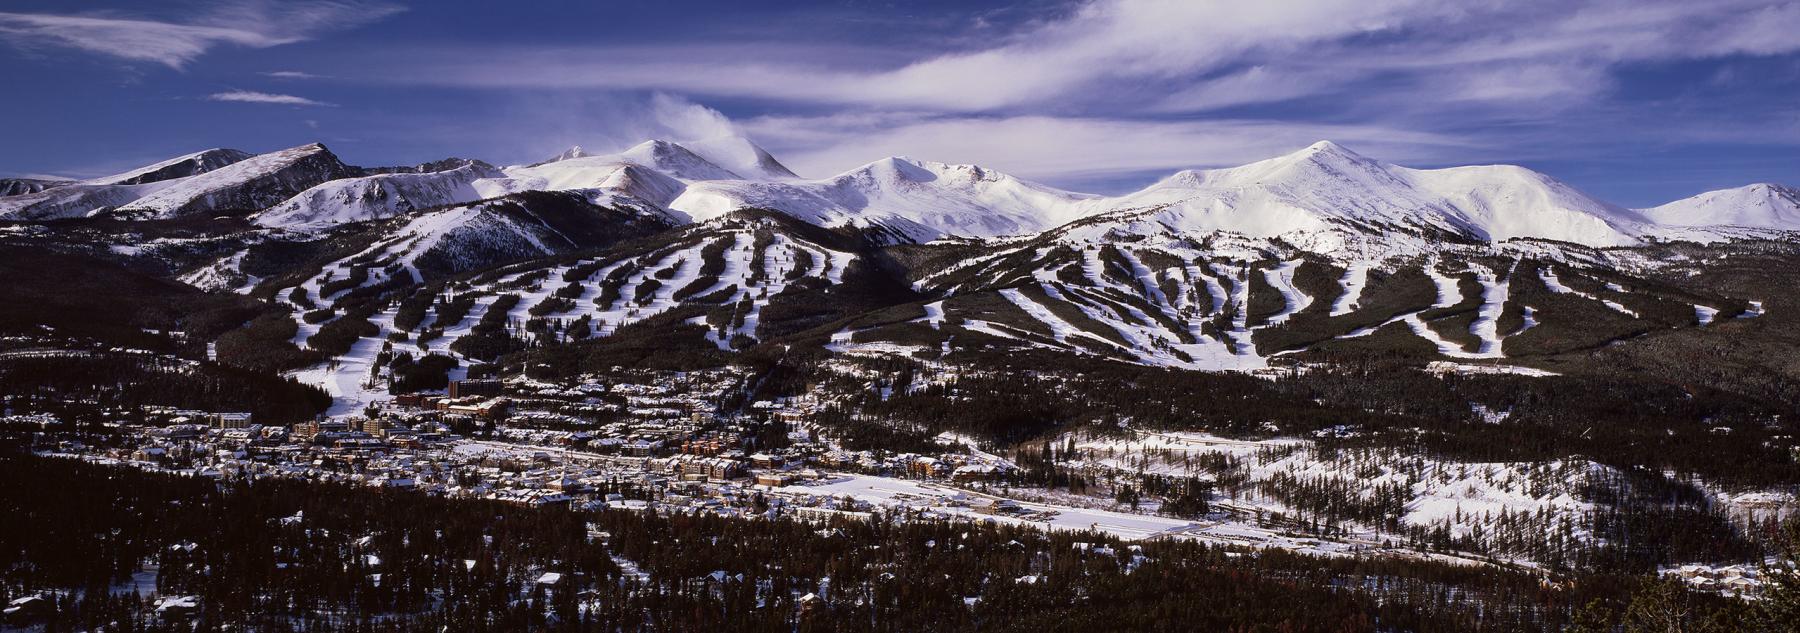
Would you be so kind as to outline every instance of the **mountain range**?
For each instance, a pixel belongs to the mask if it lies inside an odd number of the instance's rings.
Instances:
[[[347,166],[320,143],[258,155],[225,149],[204,150],[105,178],[65,183],[16,181],[0,199],[0,218],[31,221],[106,216],[148,219],[210,214],[249,214],[260,227],[305,230],[387,218],[423,209],[474,202],[523,191],[572,191],[598,204],[633,208],[681,223],[704,222],[747,207],[775,210],[824,228],[853,227],[890,242],[925,242],[946,238],[1018,238],[1061,228],[1065,233],[1091,235],[1174,231],[1185,235],[1230,234],[1259,239],[1279,239],[1327,253],[1384,236],[1420,236],[1488,243],[1519,239],[1549,240],[1595,247],[1629,246],[1674,239],[1709,240],[1800,229],[1800,193],[1780,185],[1762,184],[1705,193],[1648,209],[1629,209],[1605,202],[1542,173],[1507,165],[1414,169],[1380,162],[1325,140],[1287,155],[1232,168],[1181,170],[1141,190],[1115,197],[1069,192],[975,165],[957,165],[900,157],[884,158],[826,179],[801,179],[765,150],[738,136],[688,143],[650,141],[613,154],[594,154],[577,147],[537,164],[498,168],[476,160],[454,159],[418,167],[369,169]]]
[[[448,357],[463,370],[490,363],[513,370],[596,354],[618,364],[801,347],[839,354],[945,359],[1047,353],[1188,370],[1263,372],[1370,354],[1525,372],[1599,371],[1626,362],[1673,372],[1670,350],[1718,349],[1722,335],[1756,367],[1800,346],[1787,335],[1800,196],[1782,185],[1756,184],[1637,210],[1607,203],[1542,173],[1507,165],[1417,169],[1384,163],[1328,141],[1236,168],[1180,170],[1138,191],[1111,196],[1066,191],[981,167],[893,157],[822,179],[804,179],[748,139],[729,137],[696,142],[649,141],[612,154],[573,148],[541,162],[503,167],[464,157],[389,168],[352,166],[318,143],[258,155],[218,148],[87,181],[12,180],[0,204],[0,242],[37,262],[44,248],[91,260],[90,270],[58,272],[57,277],[121,268],[152,277],[136,287],[165,289],[138,303],[190,305],[192,292],[251,301],[256,313],[147,323],[134,311],[69,307],[85,331],[107,330],[110,343],[146,347],[145,332],[181,332],[172,345],[212,342],[228,364],[274,370],[327,389],[345,412],[378,399],[369,376],[383,376],[384,348]],[[75,325],[32,317],[15,319],[27,334]],[[30,301],[69,301],[47,286]]]

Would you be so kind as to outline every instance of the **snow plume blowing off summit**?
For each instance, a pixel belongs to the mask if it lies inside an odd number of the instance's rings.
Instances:
[[[611,96],[580,96],[534,97],[514,105],[505,125],[506,137],[496,145],[493,155],[511,162],[534,163],[549,157],[617,153],[649,139],[664,139],[695,148],[714,140],[735,139],[742,143],[746,136],[745,131],[720,111],[678,96],[656,92],[645,99]],[[746,151],[735,156],[727,151],[724,156],[706,156],[728,168],[753,164],[757,157]],[[725,146],[731,143],[720,141],[718,145]]]

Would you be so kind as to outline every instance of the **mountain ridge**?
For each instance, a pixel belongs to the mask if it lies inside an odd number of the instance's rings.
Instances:
[[[739,135],[687,142],[653,139],[609,155],[574,147],[545,162],[495,169],[465,158],[406,168],[351,168],[318,143],[256,155],[225,149],[204,150],[108,177],[0,197],[0,218],[31,221],[114,213],[133,218],[164,218],[197,213],[250,212],[267,228],[317,228],[390,217],[417,209],[476,201],[518,191],[575,191],[596,203],[656,212],[684,222],[701,222],[745,208],[773,209],[823,227],[859,230],[881,241],[924,242],[947,238],[982,239],[1029,237],[1056,230],[1070,240],[1106,240],[1149,235],[1232,235],[1261,240],[1280,240],[1325,254],[1383,238],[1411,251],[1426,248],[1432,240],[1498,243],[1514,240],[1545,240],[1601,248],[1683,239],[1715,240],[1800,230],[1800,194],[1785,186],[1765,184],[1705,193],[1649,209],[1629,209],[1597,198],[1546,174],[1513,165],[1475,165],[1420,170],[1375,160],[1330,141],[1319,141],[1294,152],[1234,167],[1179,170],[1137,191],[1109,197],[1064,190],[977,165],[945,163],[898,156],[880,159],[826,178],[802,179],[760,146]]]

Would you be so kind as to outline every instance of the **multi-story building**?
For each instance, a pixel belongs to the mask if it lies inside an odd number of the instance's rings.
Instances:
[[[236,429],[250,426],[253,414],[246,412],[218,412],[209,415],[211,425],[217,429]]]
[[[496,396],[503,393],[504,384],[501,380],[469,380],[451,381],[448,386],[448,396],[453,399],[463,398],[470,396]]]

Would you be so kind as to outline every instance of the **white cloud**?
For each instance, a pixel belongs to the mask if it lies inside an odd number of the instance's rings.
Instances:
[[[155,62],[178,70],[215,47],[228,46],[264,48],[308,40],[329,31],[356,27],[401,12],[401,7],[386,3],[331,1],[278,3],[267,0],[244,0],[219,6],[207,13],[180,20],[162,20],[109,13],[59,14],[0,12],[0,39],[23,49],[69,48],[131,61]]]
[[[406,60],[409,67],[438,65],[440,72],[408,72],[400,80],[468,86],[662,90],[688,94],[948,112],[1024,112],[1081,109],[1200,112],[1225,107],[1328,95],[1354,97],[1361,82],[1384,81],[1409,90],[1408,98],[1456,102],[1589,99],[1604,92],[1608,83],[1586,81],[1627,63],[1800,52],[1800,4],[1760,0],[1585,0],[1524,0],[1512,2],[1409,0],[1267,0],[1252,3],[1196,0],[1094,0],[1059,18],[1032,22],[985,47],[890,64],[893,55],[846,48],[842,54],[781,42],[764,42],[747,50],[659,45],[432,51]],[[1510,76],[1517,81],[1550,80],[1550,84],[1520,89],[1496,85]],[[1484,73],[1490,80],[1470,82],[1466,73]]]
[[[239,90],[210,94],[207,99],[213,101],[304,106],[318,106],[333,107],[333,104],[302,97],[292,95]]]
[[[258,33],[235,29],[167,23],[145,20],[38,14],[0,13],[0,38],[27,48],[49,45],[68,47],[130,60],[155,62],[178,68],[217,45],[268,46],[275,43]]]
[[[646,136],[666,137],[675,140],[700,140],[737,135],[741,133],[736,124],[719,111],[693,102],[685,98],[658,92],[652,96],[649,105],[649,124]]]
[[[323,76],[300,71],[272,71],[260,73],[261,75],[273,78],[282,79],[320,79],[325,77]]]
[[[614,93],[564,92],[499,93],[483,104],[479,122],[473,124],[464,113],[446,110],[420,110],[371,109],[354,113],[360,132],[370,144],[419,152],[422,157],[447,153],[481,158],[500,165],[537,162],[577,145],[595,154],[622,150],[653,138],[680,142],[706,140],[740,132],[734,123],[716,110],[677,96],[664,94],[632,95]]]
[[[737,126],[721,112],[678,96],[656,93],[646,97],[569,95],[554,97],[535,95],[518,99],[514,104],[515,110],[504,117],[508,123],[495,129],[501,136],[500,149],[508,153],[524,152],[527,157],[552,154],[578,144],[590,151],[621,150],[649,139],[692,141],[739,134]]]
[[[1308,69],[1275,69],[1267,66],[1257,65],[1244,70],[1202,80],[1188,87],[1175,90],[1160,99],[1151,109],[1163,112],[1190,112],[1207,111],[1242,105],[1274,102],[1316,94],[1340,88],[1350,80],[1348,76],[1327,71]]]
[[[385,84],[404,82],[483,89],[517,97],[516,111],[475,134],[494,136],[488,146],[537,158],[578,142],[591,149],[626,146],[646,138],[700,138],[740,128],[805,176],[828,176],[888,154],[981,165],[1055,183],[1255,161],[1329,138],[1384,160],[1422,165],[1573,157],[1606,151],[1608,131],[1658,128],[1684,113],[1613,107],[1620,67],[1671,61],[1793,54],[1800,48],[1800,4],[1778,0],[1269,0],[1253,3],[1204,0],[1091,0],[1066,13],[1024,22],[1009,33],[945,39],[970,48],[922,55],[910,48],[784,39],[733,43],[559,46],[468,44],[386,51],[330,73]],[[708,108],[670,97],[621,96],[630,92],[675,92],[767,111],[809,113],[763,116],[732,123]],[[1796,126],[1788,123],[1768,138],[1790,139]]]
[[[940,56],[871,77],[862,88],[878,99],[908,105],[928,105],[963,110],[987,110],[1010,107],[1143,80],[1179,81],[1218,69],[1259,51],[1287,51],[1311,42],[1378,32],[1438,11],[1437,4],[1420,0],[1361,0],[1353,2],[1306,0],[1265,0],[1261,2],[1197,2],[1189,0],[1106,0],[1089,3],[1071,16],[1016,35],[1000,46],[973,52]]]
[[[29,172],[24,173],[10,173],[2,177],[35,180],[60,181],[69,181],[78,180],[81,178],[64,174]]]

